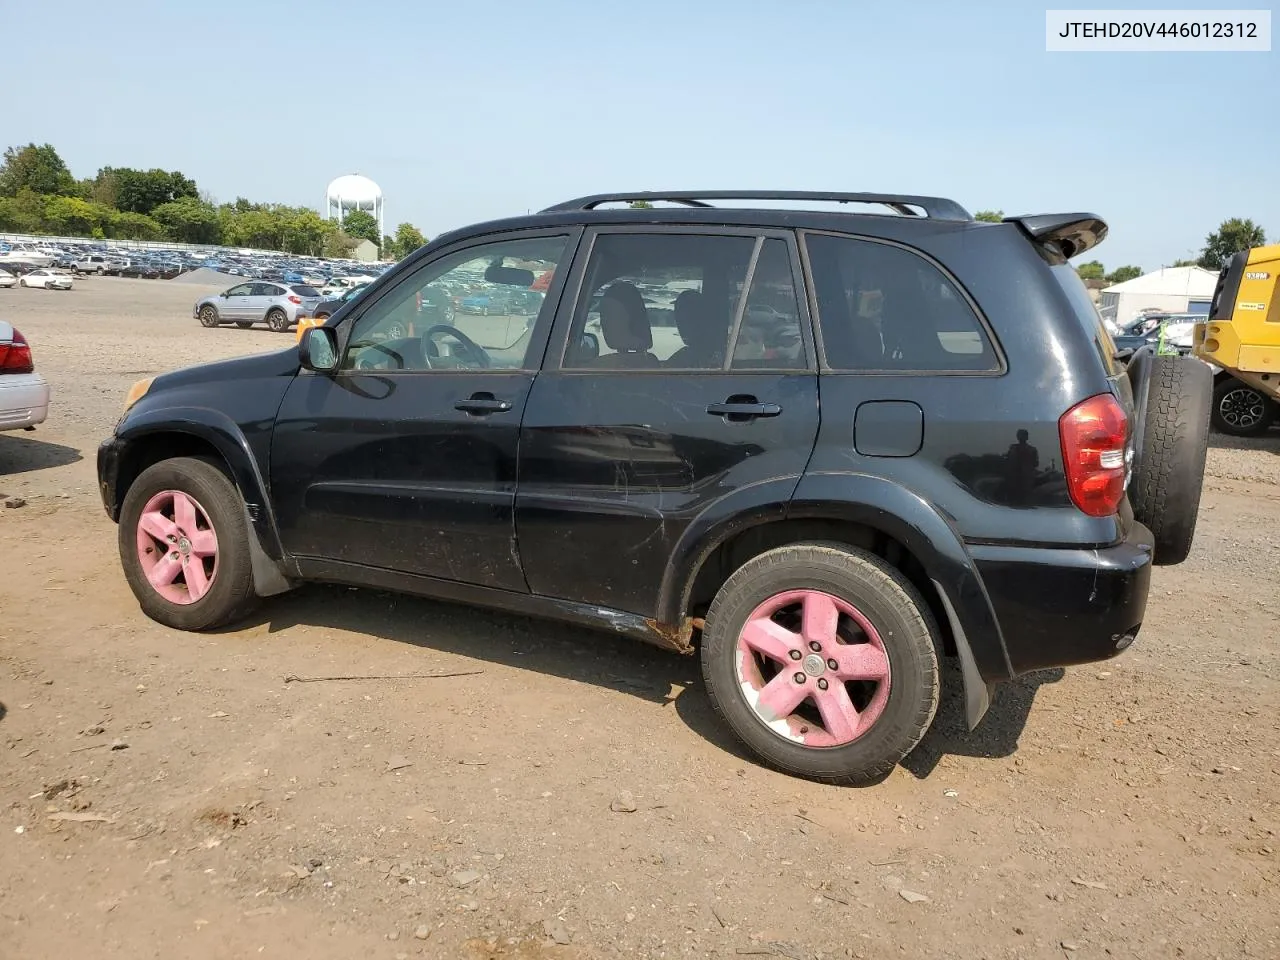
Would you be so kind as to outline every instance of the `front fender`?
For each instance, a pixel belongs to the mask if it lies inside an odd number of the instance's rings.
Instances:
[[[149,410],[141,410],[121,423],[110,442],[116,449],[116,458],[121,462],[127,462],[130,447],[144,442],[148,438],[163,434],[179,434],[201,439],[214,447],[227,464],[244,501],[251,524],[265,553],[274,561],[283,561],[284,554],[265,479],[243,430],[225,413],[206,407],[166,407]],[[117,513],[123,497],[119,488],[110,491]]]

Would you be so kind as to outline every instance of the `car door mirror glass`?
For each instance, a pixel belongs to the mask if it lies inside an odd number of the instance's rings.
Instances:
[[[316,372],[325,373],[333,371],[337,368],[336,336],[332,328],[313,327],[308,329],[302,341],[301,358],[303,366]]]

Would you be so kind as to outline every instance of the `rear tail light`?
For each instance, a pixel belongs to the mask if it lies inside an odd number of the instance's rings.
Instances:
[[[289,295],[287,298],[289,302],[290,302],[296,305],[302,303],[302,299],[295,295]]]
[[[1103,517],[1115,515],[1124,497],[1127,475],[1129,424],[1124,409],[1111,393],[1091,397],[1067,411],[1058,421],[1064,460],[1064,470],[1071,499],[1080,510],[1090,516]]]
[[[14,329],[11,344],[0,344],[0,374],[15,373],[13,374],[30,373],[34,371],[33,357],[29,346],[20,332]]]

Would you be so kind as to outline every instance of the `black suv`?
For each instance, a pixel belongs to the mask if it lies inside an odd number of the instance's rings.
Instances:
[[[311,580],[370,586],[576,622],[700,656],[709,695],[735,733],[768,763],[795,774],[838,783],[877,780],[917,744],[931,722],[940,696],[939,657],[958,656],[970,724],[983,717],[993,685],[1031,670],[1108,659],[1131,644],[1143,621],[1152,563],[1179,563],[1190,549],[1204,465],[1210,386],[1205,364],[1142,350],[1124,366],[1069,259],[1102,240],[1107,226],[1093,214],[1026,216],[985,224],[944,198],[856,193],[719,191],[595,196],[443,235],[402,262],[288,350],[175,371],[135,385],[119,423],[97,454],[102,497],[118,528],[122,567],[144,612],[165,625],[192,631],[227,625],[263,598]],[[437,294],[533,304],[507,316],[457,314],[445,324],[431,307]],[[776,208],[755,201],[841,202],[839,210]]]

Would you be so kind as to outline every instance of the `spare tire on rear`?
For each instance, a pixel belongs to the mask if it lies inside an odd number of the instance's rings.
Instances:
[[[1136,518],[1154,533],[1154,563],[1160,566],[1181,563],[1189,554],[1194,537],[1206,460],[1213,389],[1213,376],[1209,366],[1192,357],[1148,354],[1136,370],[1138,381],[1134,384],[1136,425],[1134,434],[1135,460],[1128,495]]]

